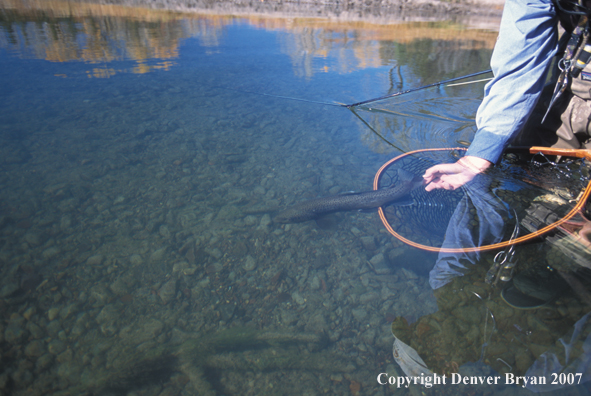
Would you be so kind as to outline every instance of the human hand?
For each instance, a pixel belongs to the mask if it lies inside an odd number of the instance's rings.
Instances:
[[[426,170],[423,176],[426,185],[425,190],[430,191],[440,188],[448,190],[454,190],[462,186],[470,181],[478,174],[483,172],[490,167],[493,163],[478,157],[466,156],[454,163],[436,165]]]

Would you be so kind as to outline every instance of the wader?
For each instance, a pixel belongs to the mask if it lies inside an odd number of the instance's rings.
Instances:
[[[514,146],[541,146],[570,149],[591,148],[591,81],[583,79],[591,75],[591,64],[588,64],[577,78],[573,78],[571,85],[550,109],[544,123],[541,122],[548,108],[554,88],[554,84],[549,84],[544,91],[533,113],[526,124],[522,132],[514,142]]]
[[[591,62],[589,50],[591,42],[591,27],[590,16],[574,16],[564,12],[564,8],[557,1],[556,3],[560,25],[568,32],[562,36],[559,45],[559,53],[563,58],[551,66],[551,83],[546,86],[537,105],[525,126],[512,145],[518,146],[541,146],[570,149],[584,149],[591,148]],[[557,94],[559,87],[564,87],[561,92]],[[580,0],[581,5],[588,2]]]

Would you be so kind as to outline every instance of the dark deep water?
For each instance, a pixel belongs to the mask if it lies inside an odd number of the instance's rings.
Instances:
[[[483,282],[497,252],[483,254],[466,274],[433,291],[429,280],[438,255],[406,246],[386,232],[376,213],[346,212],[316,223],[276,224],[271,218],[279,208],[320,196],[371,189],[375,172],[387,160],[411,149],[465,146],[474,134],[473,118],[485,82],[428,89],[350,110],[341,106],[487,69],[497,32],[443,22],[413,22],[388,25],[306,18],[181,14],[114,6],[70,8],[69,3],[0,2],[0,138],[0,394],[5,395],[293,395],[458,394],[528,394],[532,391],[506,384],[505,373],[524,376],[542,354],[550,351],[574,376],[562,378],[568,383],[586,377],[586,293],[567,291],[543,308],[524,310],[511,307],[500,298],[501,288]],[[448,384],[434,387],[381,385],[377,382],[406,375],[392,354],[392,321],[400,339],[414,348],[432,371],[447,375]],[[420,220],[425,228],[406,222],[401,230],[420,240],[440,221],[437,213],[410,206],[391,214]],[[517,248],[521,266],[566,260],[547,245]],[[452,385],[452,372],[465,376],[503,379],[496,385]],[[568,386],[560,393],[588,394],[587,388]],[[506,182],[503,192],[523,188],[518,182]],[[533,374],[559,375],[558,365]],[[566,364],[563,344],[573,345]]]

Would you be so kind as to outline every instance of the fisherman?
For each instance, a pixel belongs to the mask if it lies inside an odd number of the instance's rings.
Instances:
[[[454,163],[437,165],[428,169],[423,176],[428,191],[440,188],[450,190],[459,188],[498,162],[505,148],[512,144],[517,146],[532,145],[574,149],[591,148],[590,137],[591,113],[591,66],[588,62],[591,51],[591,31],[590,26],[591,0],[550,0],[506,0],[498,39],[490,63],[495,77],[485,86],[485,96],[476,115],[477,132],[465,156]],[[548,88],[544,89],[549,69],[555,75]],[[559,39],[558,22],[568,32]],[[550,68],[557,53],[561,58],[556,67]]]
[[[591,148],[591,62],[591,0],[506,0],[498,38],[491,61],[494,78],[485,88],[485,96],[476,115],[477,131],[466,155],[454,163],[437,165],[428,169],[423,176],[427,191],[438,189],[454,190],[470,182],[500,160],[503,152],[509,145],[522,146],[542,146],[569,149]],[[446,257],[441,254],[430,278],[433,288],[438,288],[449,281],[449,276],[461,271],[456,268],[463,268],[461,257]],[[552,278],[547,282],[540,281],[542,270],[534,267],[531,274],[524,270],[519,275],[521,280],[531,277],[540,289],[554,289],[557,293],[561,288],[544,286],[558,284]],[[581,235],[582,248],[587,248],[591,232]],[[451,223],[446,235],[453,236],[459,225]],[[554,298],[555,292],[542,299],[541,303]],[[559,40],[559,24],[566,31]],[[512,289],[508,286],[505,291],[507,295]],[[553,62],[555,58],[560,58],[559,62]]]

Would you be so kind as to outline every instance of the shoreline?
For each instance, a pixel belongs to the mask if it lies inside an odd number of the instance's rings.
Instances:
[[[74,0],[73,3],[87,3],[105,5],[116,5],[174,12],[242,16],[255,14],[265,17],[298,18],[325,18],[338,21],[360,21],[378,24],[390,24],[398,22],[437,22],[450,21],[460,23],[475,28],[498,30],[500,23],[504,0],[457,0],[453,1],[437,0],[433,1],[423,0],[319,0],[306,1],[296,0],[223,0],[219,1],[205,0]]]

